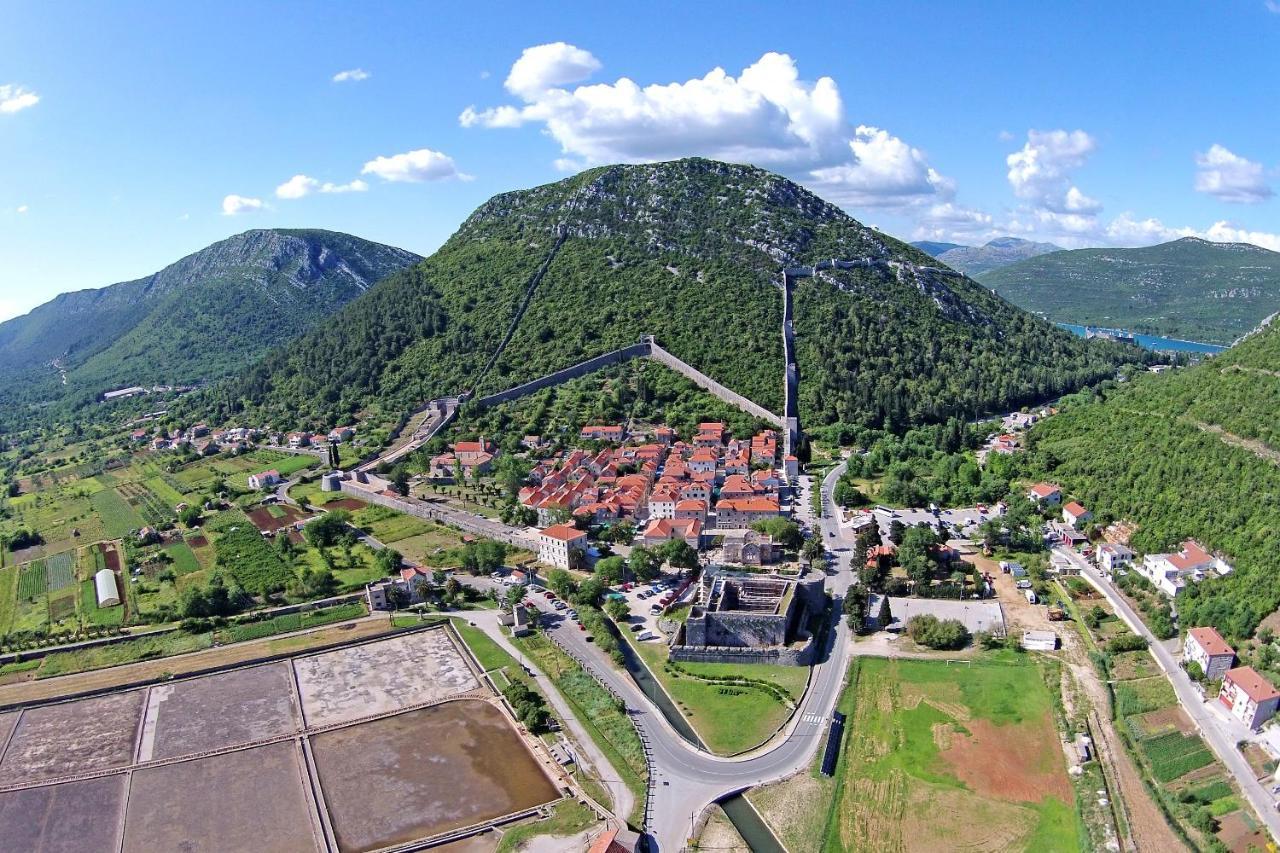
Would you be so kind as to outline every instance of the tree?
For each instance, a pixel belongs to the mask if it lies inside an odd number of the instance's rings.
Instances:
[[[753,530],[770,536],[775,543],[786,549],[790,550],[800,548],[802,537],[799,525],[787,519],[780,517],[773,517],[755,522],[751,526]]]
[[[906,626],[906,631],[913,641],[928,648],[942,650],[957,650],[969,644],[971,637],[963,623],[955,619],[940,619],[928,613],[910,618]]]
[[[549,589],[562,599],[568,598],[576,592],[577,586],[576,582],[571,574],[563,569],[556,568],[551,570],[547,575],[546,584]]]
[[[1192,680],[1199,682],[1203,682],[1205,677],[1204,671],[1199,662],[1193,660],[1185,662],[1185,668],[1188,675]]]
[[[324,548],[336,544],[347,529],[351,516],[346,510],[339,509],[324,513],[307,523],[304,528],[304,536],[311,545],[318,548]]]
[[[664,543],[656,549],[657,558],[673,567],[692,571],[699,567],[698,551],[682,539],[673,539]]]
[[[899,545],[902,541],[907,529],[905,524],[900,520],[895,518],[890,522],[889,529],[889,539],[895,545]]]
[[[572,596],[573,602],[586,607],[595,606],[607,589],[607,585],[598,577],[592,576],[579,583],[576,592]]]
[[[604,610],[615,622],[624,622],[630,617],[630,608],[626,601],[621,599],[610,599],[605,603]]]
[[[644,582],[651,581],[659,576],[662,559],[653,551],[642,546],[638,546],[632,549],[628,562],[628,567],[638,580]]]
[[[607,533],[607,540],[612,543],[626,545],[631,543],[635,536],[635,525],[628,521],[619,521],[611,526]]]
[[[392,487],[401,496],[409,496],[409,477],[407,472],[403,466],[397,466],[393,472],[392,481]]]
[[[622,557],[614,556],[597,561],[594,572],[596,577],[602,580],[605,584],[610,585],[621,583],[624,579],[627,565]]]
[[[462,585],[456,578],[450,577],[446,582],[444,588],[444,593],[447,601],[454,603],[461,594],[463,589]]]
[[[183,509],[178,516],[178,520],[188,528],[193,528],[199,526],[202,516],[202,510],[199,505],[193,504]]]
[[[805,540],[801,550],[801,556],[805,559],[811,561],[825,555],[826,549],[820,535],[815,534]]]
[[[892,623],[893,619],[888,595],[882,595],[880,601],[877,619],[877,625],[880,630],[887,630]]]
[[[858,585],[850,585],[847,589],[842,602],[842,611],[846,618],[848,626],[856,631],[860,631],[863,626],[863,616],[867,603],[867,594],[864,588]]]
[[[391,548],[384,548],[377,551],[374,558],[374,562],[375,566],[383,576],[389,576],[395,574],[400,568],[403,561],[402,555],[397,551]]]

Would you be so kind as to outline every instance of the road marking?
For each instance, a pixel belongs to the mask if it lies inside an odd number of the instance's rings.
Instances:
[[[822,715],[812,712],[807,712],[802,717],[802,722],[807,725],[819,725],[822,721]]]

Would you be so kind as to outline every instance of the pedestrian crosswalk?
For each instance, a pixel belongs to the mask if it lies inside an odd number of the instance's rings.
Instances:
[[[804,714],[801,719],[802,724],[809,725],[818,725],[822,723],[823,717],[819,714],[811,712]]]

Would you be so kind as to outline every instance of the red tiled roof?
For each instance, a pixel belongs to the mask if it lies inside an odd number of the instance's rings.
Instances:
[[[1046,497],[1060,490],[1058,486],[1042,482],[1035,485],[1030,489],[1031,493],[1037,497],[1042,498]]]
[[[1235,655],[1234,651],[1213,627],[1194,627],[1188,633],[1209,656],[1225,655]]]
[[[1072,501],[1064,506],[1064,512],[1073,516],[1080,516],[1089,513],[1087,509],[1079,503]]]
[[[547,536],[551,538],[566,542],[573,541],[586,535],[584,532],[569,524],[557,524],[540,531],[541,535]]]
[[[779,505],[776,500],[766,497],[753,497],[751,498],[733,498],[720,501],[717,505],[717,509],[723,508],[743,512],[779,512]]]
[[[1280,696],[1280,692],[1265,678],[1248,665],[1229,670],[1224,677],[1224,681],[1230,681],[1243,691],[1257,704]]]

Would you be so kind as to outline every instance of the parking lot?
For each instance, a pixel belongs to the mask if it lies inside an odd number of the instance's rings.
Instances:
[[[651,583],[624,584],[622,589],[614,589],[611,594],[621,594],[628,605],[631,614],[628,620],[628,627],[640,625],[633,633],[654,641],[662,638],[658,627],[660,613],[653,613],[654,606],[661,608],[661,602],[679,586],[678,576],[668,573]],[[553,592],[549,597],[544,587],[534,586],[530,590],[525,602],[543,612],[553,613],[577,623],[572,613],[573,607],[555,597]],[[681,600],[690,600],[696,593],[696,585],[691,585]],[[646,632],[652,633],[654,637],[648,637]]]
[[[899,509],[887,511],[879,509],[874,510],[872,514],[879,528],[882,539],[888,541],[890,525],[895,519],[907,527],[914,527],[921,523],[927,524],[936,530],[941,525],[945,525],[950,533],[956,538],[972,538],[976,533],[976,527],[992,516],[993,510],[990,506],[982,509],[972,508],[940,509],[936,514],[926,508]]]

